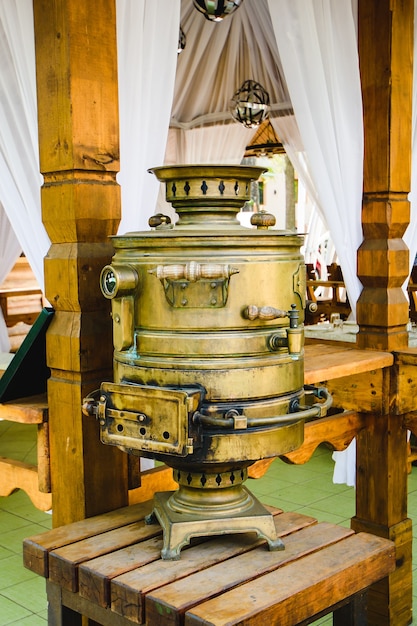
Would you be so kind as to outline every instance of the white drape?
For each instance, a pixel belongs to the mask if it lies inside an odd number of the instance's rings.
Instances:
[[[182,163],[191,164],[240,164],[245,150],[252,137],[254,130],[245,128],[242,124],[229,123],[220,125],[185,129],[181,128],[170,128],[169,137],[165,159],[166,164]]]
[[[121,186],[122,200],[122,218],[118,233],[148,229],[148,219],[154,212],[159,189],[159,181],[147,172],[148,168],[163,165],[173,95],[179,31],[180,0],[117,0],[117,30],[120,120],[120,172],[117,178]]]
[[[23,248],[39,284],[43,287],[43,259],[49,247],[49,240],[41,220],[40,191],[41,177],[39,171],[37,124],[33,12],[31,0],[3,0],[0,4],[0,55],[2,65],[0,73],[0,264],[0,283],[4,280]],[[0,351],[9,351],[10,345],[6,325],[0,311]]]
[[[247,2],[230,18],[216,24],[208,22],[194,8],[191,0],[182,0],[181,11],[181,24],[187,38],[186,46],[178,60],[170,131],[165,163],[239,163],[255,131],[233,122],[229,109],[230,101],[237,89],[248,79],[256,80],[267,90],[273,103],[279,103],[280,108],[288,108],[290,104],[285,82],[282,78],[281,66],[266,0]]]
[[[411,190],[410,196],[411,205],[410,224],[406,231],[404,238],[410,252],[409,259],[411,271],[417,251],[417,0],[415,0],[414,5],[415,16],[414,23],[414,54],[413,77],[413,101],[412,124],[412,159]],[[405,287],[408,285],[406,281]]]
[[[41,177],[39,171],[34,40],[32,0],[1,0],[0,5],[0,55],[2,65],[0,75],[0,202],[3,206],[15,234],[28,259],[39,284],[43,287],[43,259],[49,247],[50,243],[41,219],[40,193]]]
[[[361,213],[363,158],[363,128],[361,90],[355,25],[351,0],[267,0],[276,36],[278,48],[294,112],[301,135],[307,166],[336,248],[353,311],[360,293],[361,286],[356,274],[356,252],[362,240]]]

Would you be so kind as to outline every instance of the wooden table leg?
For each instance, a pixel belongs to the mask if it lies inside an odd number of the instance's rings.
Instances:
[[[367,618],[367,591],[356,594],[349,603],[334,611],[333,616],[333,626],[367,626],[368,623]]]
[[[76,612],[62,605],[62,591],[61,587],[51,582],[47,581],[46,585],[48,601],[48,626],[82,626],[82,616]]]
[[[407,436],[402,423],[402,416],[398,415],[367,414],[367,427],[361,430],[357,437],[356,492],[356,515],[352,520],[351,526],[356,532],[363,531],[393,540],[396,546],[396,557],[397,567],[395,571],[370,589],[369,596],[368,623],[377,626],[404,626],[412,622],[412,522],[407,517]]]

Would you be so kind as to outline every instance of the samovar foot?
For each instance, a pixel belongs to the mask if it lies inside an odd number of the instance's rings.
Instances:
[[[157,517],[154,510],[151,513],[145,516],[144,520],[146,525],[151,525],[159,523]]]
[[[179,560],[181,548],[188,544],[193,537],[222,535],[227,534],[255,533],[258,538],[266,541],[270,551],[283,550],[285,546],[281,539],[277,536],[273,515],[251,494],[251,505],[242,512],[233,512],[233,514],[205,515],[203,510],[200,514],[184,511],[178,512],[173,509],[170,500],[174,492],[155,493],[154,502],[154,511],[149,517],[158,521],[163,529],[163,545],[160,556],[164,560]]]

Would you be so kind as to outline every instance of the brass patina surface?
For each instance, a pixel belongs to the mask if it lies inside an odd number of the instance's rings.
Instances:
[[[180,216],[174,227],[167,216],[157,215],[151,219],[152,231],[131,233],[113,238],[115,253],[111,264],[103,269],[101,280],[102,293],[111,300],[114,335],[114,383],[102,383],[97,413],[101,426],[102,441],[140,455],[161,460],[172,467],[180,490],[171,494],[159,494],[155,500],[155,515],[164,528],[163,558],[179,558],[179,549],[194,535],[251,531],[266,539],[271,550],[283,547],[276,537],[272,518],[243,485],[249,465],[259,459],[276,456],[297,448],[303,441],[303,421],[298,408],[303,402],[303,321],[305,301],[305,267],[300,251],[302,239],[294,233],[273,230],[274,216],[257,214],[250,229],[241,226],[235,215],[250,197],[250,184],[262,174],[262,168],[235,166],[178,166],[157,168],[152,171],[166,186],[166,196]]]

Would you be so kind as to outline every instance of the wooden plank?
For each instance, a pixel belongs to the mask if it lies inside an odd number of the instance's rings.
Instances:
[[[247,626],[260,626],[265,624],[281,626],[292,626],[332,606],[341,600],[360,591],[395,570],[395,549],[391,542],[371,535],[359,534],[354,535],[269,573],[189,609],[185,615],[185,626],[227,626],[243,623]],[[174,608],[161,602],[153,607],[161,612],[157,615],[152,612],[152,618],[147,622],[149,626],[161,623],[160,616],[162,615],[170,620],[178,604],[175,598],[171,598]],[[226,580],[229,574],[225,563],[223,574]],[[171,622],[164,621],[164,625]]]
[[[0,419],[21,423],[41,424],[48,421],[48,406],[46,394],[39,394],[41,395],[32,396],[3,403],[0,403]]]
[[[64,608],[68,607],[74,612],[61,626],[78,626],[78,622],[74,621],[74,618],[81,618],[80,626],[109,626],[129,626],[125,619],[112,612],[109,608],[103,608],[90,602],[78,594],[74,594],[64,589],[62,591],[62,601]],[[89,617],[89,621],[87,623],[85,617]],[[54,622],[50,622],[55,626],[59,626]]]
[[[229,590],[248,582],[255,581],[264,575],[299,559],[304,556],[341,540],[352,534],[349,529],[326,523],[322,523],[310,527],[288,536],[285,541],[285,550],[277,552],[270,552],[260,548],[254,551],[237,556],[186,578],[164,586],[148,595],[146,599],[146,620],[148,624],[155,624],[158,615],[163,616],[164,620],[164,626],[179,626],[182,622],[182,616],[192,607],[224,593]]]
[[[49,424],[47,423],[37,425],[37,463],[38,485],[40,491],[44,493],[51,493],[50,455],[49,444]]]
[[[0,300],[6,299],[12,297],[17,297],[30,296],[37,295],[42,296],[42,291],[37,287],[31,288],[19,287],[14,288],[5,288],[0,290]]]
[[[305,346],[305,357],[304,380],[305,384],[313,384],[332,379],[339,378],[353,374],[359,374],[382,368],[391,366],[394,361],[393,354],[386,352],[380,352],[369,350],[359,350],[353,347],[352,348],[333,346],[326,344],[312,344]]]
[[[417,347],[411,347],[405,348],[400,350],[394,351],[395,359],[397,363],[416,365],[417,363]]]
[[[77,541],[96,536],[116,528],[141,520],[152,511],[152,502],[147,502],[126,507],[68,525],[59,527],[54,529],[25,539],[23,545],[23,558],[25,567],[38,574],[47,578],[49,573],[48,562],[49,552],[63,547]]]
[[[35,507],[43,511],[51,510],[52,505],[52,498],[50,493],[42,493],[39,489],[37,467],[34,465],[22,462],[17,460],[0,457],[0,496],[8,496],[16,490],[21,489],[27,493]]]
[[[79,581],[79,595],[100,606],[105,607],[110,606],[110,584],[111,580],[134,569],[142,567],[148,564],[159,560],[163,544],[162,531],[156,536],[151,538],[91,560],[85,563],[80,564],[78,573]]]
[[[211,539],[197,546],[185,549],[181,553],[181,559],[177,561],[164,561],[158,560],[145,566],[114,578],[111,582],[111,606],[113,611],[136,623],[144,622],[145,597],[154,590],[178,580],[183,580],[194,573],[201,571],[207,572],[210,566],[227,560],[232,557],[252,550],[262,545],[261,550],[263,556],[267,555],[263,540],[253,540],[253,535],[230,535]],[[314,518],[296,513],[283,513],[275,516],[274,520],[278,535],[283,538],[301,529],[318,523]]]
[[[79,594],[104,607],[110,604],[110,581],[115,578],[159,559],[162,546],[162,536],[128,547],[81,564],[79,568]],[[192,543],[196,551],[202,550],[202,554],[191,556],[195,568],[197,559],[201,566],[207,567],[211,561],[216,562],[225,558],[224,549],[229,556],[238,552],[253,549],[263,541],[253,541],[253,535],[248,535],[248,541],[238,543],[238,549],[235,542],[226,536],[223,541],[224,545],[222,551],[214,538],[207,546],[207,539],[199,538]],[[286,515],[281,519],[279,511],[275,510],[277,514],[276,519],[278,534],[292,532],[300,528],[300,516]],[[314,520],[310,518],[303,518],[301,524],[311,524]],[[201,542],[205,542],[205,546],[199,546]]]
[[[393,409],[395,413],[400,415],[417,410],[417,372],[416,363],[399,361],[396,366],[397,375],[395,379],[396,387],[395,405]],[[411,359],[407,359],[409,362]]]
[[[98,536],[94,536],[50,552],[49,557],[49,579],[53,582],[59,583],[61,587],[73,592],[78,591],[78,566],[82,563],[101,555],[112,553],[124,547],[133,545],[150,538],[161,535],[162,531],[159,524],[146,524],[144,520],[140,521],[109,531]]]
[[[353,374],[326,381],[325,385],[333,399],[333,407],[341,409],[378,414],[386,414],[390,409],[388,401],[390,390],[390,371],[387,367],[382,369],[373,369],[369,371],[364,376],[363,373]]]

